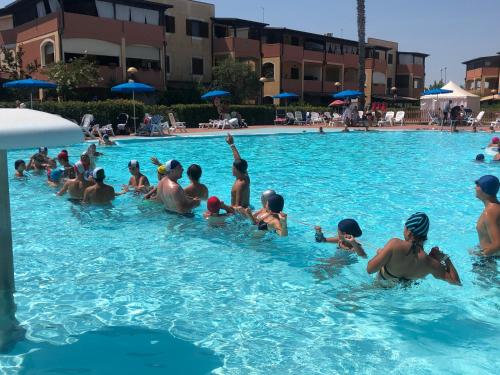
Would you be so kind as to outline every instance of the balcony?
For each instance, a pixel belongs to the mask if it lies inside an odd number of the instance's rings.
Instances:
[[[322,82],[318,80],[304,80],[304,92],[321,93],[322,91]]]
[[[397,73],[395,74],[412,74],[419,77],[424,77],[425,73],[424,65],[420,65],[411,64],[407,65],[397,65]]]
[[[291,61],[302,62],[302,61],[304,57],[304,51],[303,47],[299,46],[288,45],[284,44],[283,47],[283,57],[284,61]]]
[[[343,55],[337,54],[327,53],[326,55],[326,59],[327,63],[331,63],[340,65],[344,64],[344,62]]]
[[[299,95],[302,93],[302,84],[300,80],[284,79],[282,81],[282,91],[290,92],[295,93]]]
[[[270,44],[264,43],[262,46],[263,57],[268,58],[276,57],[280,57],[281,51],[281,45],[279,44]]]
[[[370,58],[366,59],[366,68],[371,69],[374,71],[384,73],[385,75],[387,68],[387,64],[385,60],[373,59],[374,58]]]
[[[214,53],[234,53],[236,57],[249,57],[257,59],[260,59],[260,42],[257,40],[240,38],[230,37],[220,38],[214,40]]]
[[[59,29],[59,24],[58,13],[52,13],[42,18],[36,19],[14,28],[0,32],[0,45],[19,43],[39,37],[50,33],[55,32]]]
[[[304,49],[303,54],[303,58],[304,60],[313,61],[321,63],[324,61],[324,54],[323,52],[307,50]]]

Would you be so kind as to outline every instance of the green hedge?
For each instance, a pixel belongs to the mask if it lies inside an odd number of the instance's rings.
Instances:
[[[79,122],[83,115],[87,113],[93,114],[96,122],[102,125],[111,123],[116,124],[118,115],[123,112],[128,114],[132,118],[133,110],[133,102],[130,100],[108,100],[104,101],[87,102],[73,101],[57,102],[53,101],[39,102],[34,103],[34,109],[56,114],[69,119],[73,119]],[[155,114],[159,114],[168,120],[168,113],[171,112],[175,113],[177,120],[182,121],[187,123],[189,127],[198,127],[199,123],[206,122],[210,119],[215,119],[219,117],[214,106],[210,104],[181,104],[168,106],[160,105],[146,105],[141,102],[136,102],[136,116],[139,122],[143,119],[145,113]],[[254,105],[231,105],[228,110],[239,112],[249,125],[266,125],[273,124],[276,108],[272,106]],[[322,107],[304,106],[300,107],[294,106],[290,106],[286,109],[293,112],[299,110],[305,112],[324,112],[330,110],[326,107]],[[15,102],[0,102],[0,107],[15,107]],[[284,109],[286,107],[278,107]]]

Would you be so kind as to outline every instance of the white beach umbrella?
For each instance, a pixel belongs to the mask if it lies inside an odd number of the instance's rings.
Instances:
[[[78,125],[59,116],[29,109],[2,109],[0,111],[0,245],[0,291],[14,292],[14,269],[13,264],[12,241],[8,177],[7,150],[38,147],[43,146],[52,147],[69,145],[82,142],[84,138],[81,129]]]

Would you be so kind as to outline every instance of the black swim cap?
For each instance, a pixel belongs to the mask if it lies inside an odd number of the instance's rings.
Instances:
[[[284,199],[281,195],[277,194],[270,196],[268,200],[268,206],[270,211],[274,213],[278,213],[282,211],[284,207]]]
[[[202,167],[196,164],[191,164],[193,165],[190,165],[187,171],[187,176],[196,181],[197,181],[201,178],[202,172]]]
[[[341,232],[346,233],[353,236],[354,237],[361,237],[362,233],[362,231],[358,223],[353,219],[344,219],[338,223],[338,228]]]
[[[248,165],[248,163],[243,159],[239,159],[234,161],[233,166],[241,173],[247,173]]]
[[[14,165],[16,170],[18,169],[21,164],[25,164],[25,161],[23,160],[16,160]]]

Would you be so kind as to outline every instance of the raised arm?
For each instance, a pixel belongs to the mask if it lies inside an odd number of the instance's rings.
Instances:
[[[233,137],[229,132],[226,138],[226,141],[230,147],[232,151],[234,159],[235,160],[240,160],[242,159],[235,145],[234,146],[234,141]]]
[[[234,214],[235,213],[235,209],[232,207],[227,205],[223,202],[221,202],[221,209],[225,210],[226,212],[230,214]]]
[[[337,243],[339,242],[339,238],[338,237],[334,237],[326,238],[324,235],[320,226],[316,226],[315,229],[316,233],[315,234],[315,238],[316,242],[320,242]]]

